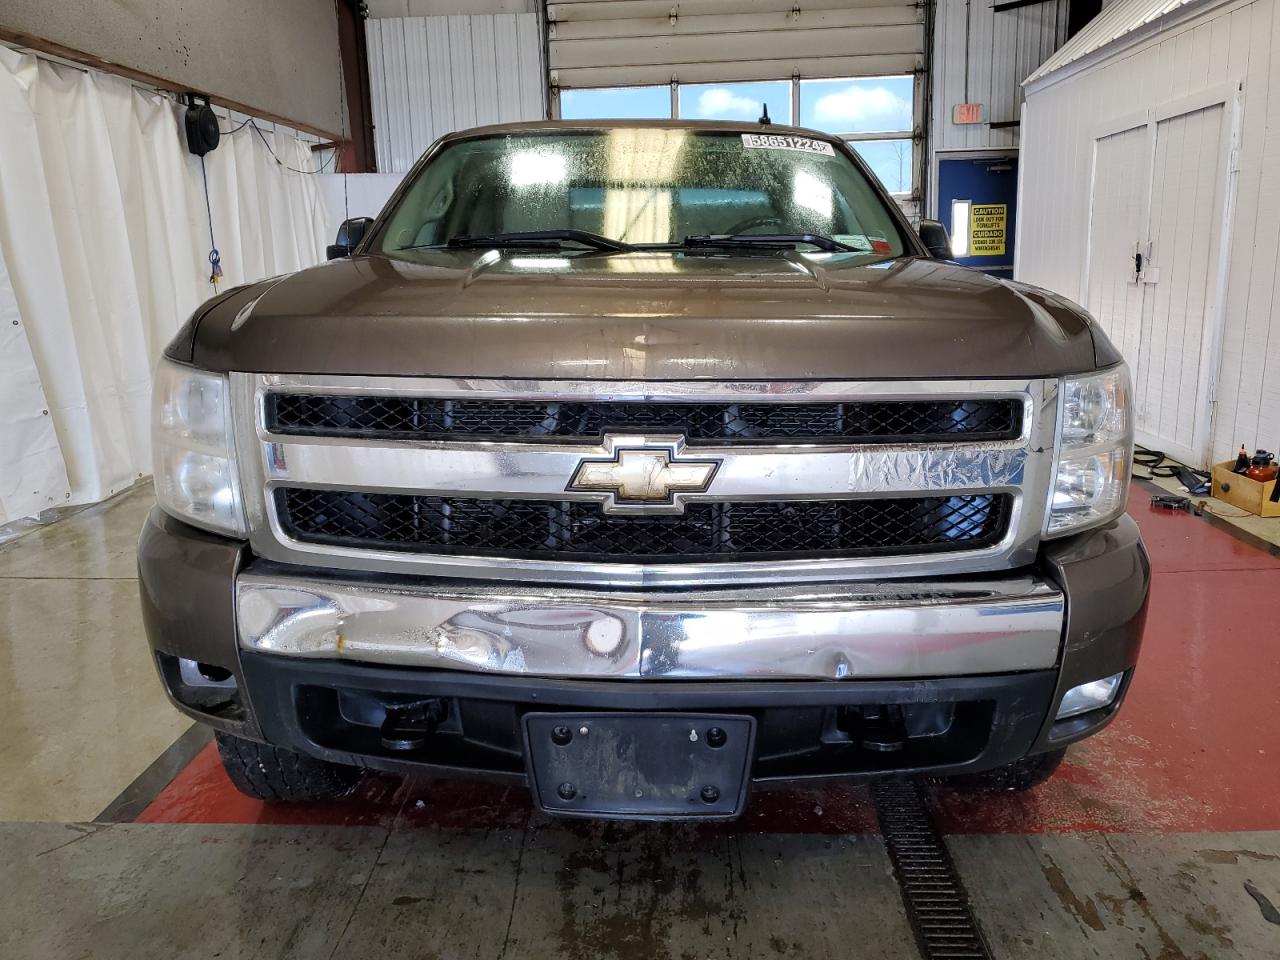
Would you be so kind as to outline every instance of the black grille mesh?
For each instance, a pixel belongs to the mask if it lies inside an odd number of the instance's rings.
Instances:
[[[826,501],[694,503],[681,515],[609,515],[594,502],[472,499],[277,487],[276,504],[282,527],[294,539],[323,544],[404,551],[538,559],[568,558],[603,561],[658,562],[819,557],[851,557],[983,548],[998,543],[1007,528],[1010,498],[1006,494]]]
[[[975,441],[1013,439],[1020,435],[1022,403],[1015,399],[826,402],[822,403],[696,403],[458,399],[270,393],[266,400],[267,428],[281,434],[399,439],[503,438],[526,440],[599,440],[607,430],[659,431],[683,434],[690,443],[779,442],[820,442],[865,443]]]

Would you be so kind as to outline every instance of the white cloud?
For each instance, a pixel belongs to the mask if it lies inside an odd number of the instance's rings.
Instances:
[[[885,87],[865,87],[855,85],[820,97],[815,105],[815,121],[818,126],[827,129],[835,128],[842,132],[868,132],[907,129],[911,128],[912,106],[907,100]]]
[[[701,115],[709,117],[720,118],[740,116],[749,119],[754,119],[760,115],[761,102],[749,97],[736,94],[726,88],[714,88],[701,92],[698,102],[698,110]]]

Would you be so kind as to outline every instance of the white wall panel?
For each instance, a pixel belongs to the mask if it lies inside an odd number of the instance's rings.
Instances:
[[[535,13],[539,8],[539,0],[366,0],[370,18],[430,17],[457,14],[492,14]]]
[[[1243,83],[1234,192],[1228,240],[1211,454],[1214,460],[1228,459],[1241,443],[1273,449],[1280,440],[1280,326],[1275,316],[1280,273],[1280,72],[1271,68],[1280,34],[1275,0],[1222,4],[1114,43],[1028,86],[1022,134],[1022,203],[1018,224],[1016,276],[1082,302],[1088,297],[1086,264],[1094,142],[1100,128],[1130,114],[1227,83]],[[1210,253],[1200,252],[1162,269],[1160,283],[1177,284],[1181,273],[1211,271]],[[1204,199],[1194,178],[1171,198],[1163,195],[1173,184],[1156,183],[1153,201],[1182,204],[1188,212]],[[1146,321],[1170,325],[1175,351],[1199,351],[1199,343],[1179,343],[1178,318],[1169,311]],[[1200,156],[1186,163],[1178,176],[1215,166]],[[1172,401],[1164,416],[1185,414]]]
[[[374,129],[375,147],[375,164],[382,157],[386,156],[387,144],[385,139],[389,126],[385,79],[385,64],[382,50],[380,21],[370,18],[366,23],[366,46],[369,75],[371,120]]]
[[[1050,0],[1036,5],[996,12],[988,0],[937,0],[934,45],[931,147],[935,150],[971,150],[1018,146],[1018,127],[991,129],[989,122],[1019,121],[1023,97],[1021,83],[1065,41],[1069,0]],[[966,102],[982,103],[984,112],[983,123],[972,125],[952,124],[952,106]]]
[[[518,14],[377,18],[366,21],[378,170],[385,173],[404,173],[437,138],[452,131],[491,123],[542,119],[545,115],[545,69],[537,14]]]

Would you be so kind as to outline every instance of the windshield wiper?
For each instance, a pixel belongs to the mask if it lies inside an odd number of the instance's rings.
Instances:
[[[615,252],[624,252],[635,249],[629,244],[587,231],[575,229],[555,229],[539,231],[500,233],[484,235],[462,235],[451,237],[445,246],[452,248],[507,247],[558,247],[567,242],[575,242],[587,247],[602,251]]]
[[[777,248],[793,247],[799,244],[809,244],[825,251],[872,252],[833,239],[819,234],[804,233],[800,234],[705,235],[686,236],[683,241],[683,246],[687,248],[726,248],[750,246],[763,246]]]

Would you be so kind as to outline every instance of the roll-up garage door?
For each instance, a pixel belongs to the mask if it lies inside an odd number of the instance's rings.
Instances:
[[[913,73],[921,67],[924,45],[923,6],[910,0],[611,0],[552,0],[547,6],[550,78],[553,87],[590,88],[664,84],[784,79],[795,77],[863,77]]]

